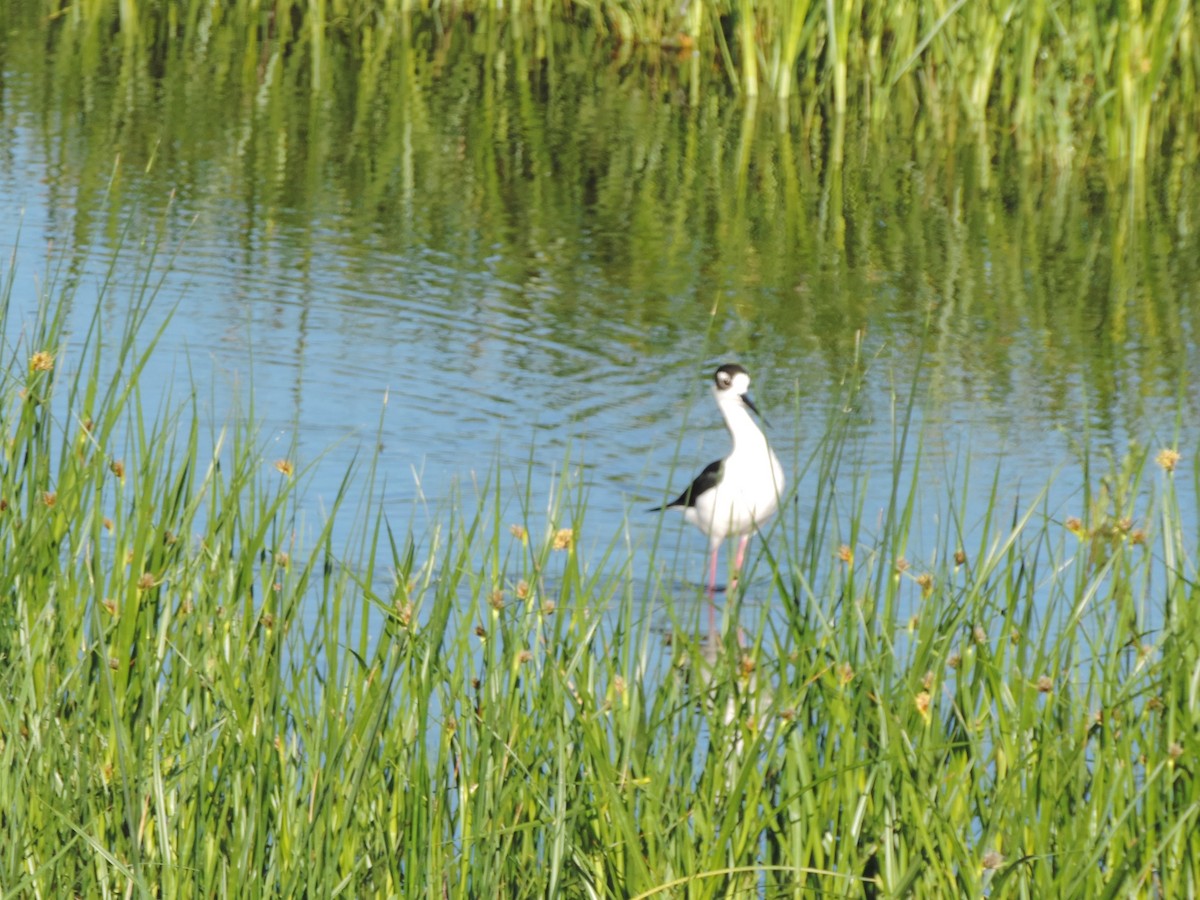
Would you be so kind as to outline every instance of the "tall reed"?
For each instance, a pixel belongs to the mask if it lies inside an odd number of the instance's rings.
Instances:
[[[143,65],[191,65],[215,54],[226,72],[239,70],[269,81],[284,57],[302,55],[312,91],[320,91],[344,68],[363,74],[362,85],[374,90],[369,74],[398,45],[418,52],[467,32],[492,33],[528,71],[570,55],[556,49],[588,33],[609,44],[643,47],[651,71],[662,47],[683,51],[681,68],[692,98],[723,89],[704,73],[725,71],[729,85],[747,96],[767,95],[783,101],[801,92],[835,118],[858,112],[869,118],[900,102],[952,138],[960,123],[995,134],[1011,134],[1024,152],[1066,159],[1081,152],[1139,166],[1148,157],[1195,147],[1200,116],[1196,95],[1200,58],[1194,10],[1186,0],[1051,6],[1040,0],[1008,7],[987,3],[899,0],[878,6],[846,0],[739,0],[734,4],[699,0],[682,4],[660,0],[588,0],[556,6],[533,0],[513,4],[473,0],[438,5],[377,0],[285,0],[267,5],[251,0],[215,4],[184,0],[145,5],[123,0],[94,0],[62,6],[42,0],[21,0],[10,14],[16,20],[39,15],[63,50],[99,62],[119,45],[129,63],[144,54]],[[116,45],[107,40],[112,30],[122,37]]]
[[[275,455],[256,432],[252,405],[226,425],[208,429],[190,397],[154,399],[140,379],[156,337],[143,330],[155,285],[137,287],[117,328],[99,310],[81,332],[67,334],[69,297],[47,288],[34,321],[17,323],[10,271],[3,303],[7,363],[0,374],[0,771],[0,884],[14,895],[336,896],[662,896],[798,895],[1188,896],[1200,875],[1197,778],[1196,510],[1182,509],[1175,479],[1200,480],[1200,467],[1169,449],[1135,447],[1122,459],[1080,452],[1085,493],[1063,510],[1042,493],[1013,500],[999,479],[964,462],[937,497],[926,487],[918,395],[906,388],[894,398],[895,452],[884,510],[874,510],[852,429],[858,388],[848,380],[806,462],[821,474],[819,489],[777,522],[747,576],[756,604],[728,602],[720,640],[704,638],[696,596],[656,554],[649,573],[633,571],[624,538],[589,531],[586,490],[569,476],[547,488],[532,471],[515,497],[499,474],[425,521],[400,522],[378,501],[380,474],[370,460],[347,473],[325,519],[307,518],[304,488],[313,463]],[[936,509],[933,547],[914,546],[918,519]],[[984,508],[966,504],[967,488],[981,477],[992,485]]]

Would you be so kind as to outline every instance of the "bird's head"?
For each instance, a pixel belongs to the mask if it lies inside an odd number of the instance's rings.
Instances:
[[[723,364],[713,374],[714,392],[718,404],[732,403],[743,404],[762,418],[749,393],[750,377],[746,369],[737,364]]]

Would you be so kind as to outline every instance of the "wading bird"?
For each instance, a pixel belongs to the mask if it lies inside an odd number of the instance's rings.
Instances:
[[[732,451],[724,458],[709,464],[674,501],[650,511],[682,508],[686,520],[709,537],[709,571],[708,592],[710,600],[716,591],[717,562],[720,545],[729,536],[741,536],[734,565],[733,587],[741,570],[750,536],[777,510],[785,482],[783,470],[765,435],[749,413],[759,413],[748,393],[751,376],[741,365],[725,363],[713,375],[713,394],[732,438]]]

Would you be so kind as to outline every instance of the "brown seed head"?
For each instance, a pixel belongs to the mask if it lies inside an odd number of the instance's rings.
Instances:
[[[1156,457],[1156,463],[1165,471],[1169,473],[1174,471],[1181,458],[1180,454],[1177,450],[1169,448],[1165,448],[1160,450]]]
[[[931,708],[931,694],[927,691],[922,691],[914,697],[914,702],[918,711],[927,724],[931,719],[930,706]]]

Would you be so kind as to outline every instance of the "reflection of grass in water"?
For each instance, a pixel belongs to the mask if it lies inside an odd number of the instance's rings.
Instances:
[[[1023,149],[1065,160],[1079,153],[1141,160],[1164,144],[1174,151],[1196,146],[1196,74],[1200,60],[1195,19],[1184,0],[1159,0],[1146,4],[1003,5],[965,2],[938,4],[739,0],[734,5],[668,0],[635,4],[605,0],[558,5],[536,0],[514,4],[465,2],[436,7],[383,0],[280,2],[266,9],[256,0],[143,4],[104,0],[69,6],[45,19],[89,66],[116,56],[159,74],[174,64],[254,79],[265,88],[259,104],[278,88],[297,83],[323,94],[336,82],[354,85],[352,102],[368,108],[397,74],[392,68],[396,48],[418,51],[425,65],[440,67],[455,40],[470,43],[498,73],[511,65],[519,82],[539,81],[544,68],[592,63],[561,49],[570,34],[596,38],[591,55],[615,57],[622,66],[641,65],[651,80],[666,74],[692,101],[729,87],[746,96],[802,97],[805,117],[858,113],[881,120],[898,104],[923,118],[942,137],[961,130],[1013,134]],[[12,19],[44,15],[44,4],[30,1]],[[412,74],[411,60],[399,75]]]
[[[1073,896],[1188,893],[1200,869],[1195,775],[1197,647],[1195,547],[1172,490],[1188,461],[1141,453],[1085,477],[1092,489],[1074,519],[1058,522],[1042,500],[1010,513],[997,501],[967,510],[950,488],[938,545],[925,561],[904,560],[921,475],[897,472],[889,508],[877,519],[864,513],[862,485],[851,484],[849,514],[833,492],[848,445],[837,415],[815,442],[822,487],[760,544],[757,617],[746,609],[746,647],[738,646],[733,614],[717,647],[696,639],[699,609],[655,585],[676,582],[652,564],[650,587],[623,562],[623,538],[588,535],[585,497],[564,480],[535,524],[532,478],[514,502],[495,479],[472,501],[457,500],[427,533],[397,533],[378,504],[374,463],[350,472],[324,523],[306,530],[298,505],[305,464],[268,451],[248,423],[218,433],[210,455],[189,406],[143,409],[138,381],[140,302],[99,370],[99,315],[85,340],[64,341],[60,310],[49,302],[0,375],[0,586],[0,760],[1,882],[14,893],[129,894],[413,895],[428,889],[452,896],[836,895]],[[898,456],[907,441],[913,406],[898,408]],[[332,521],[353,514],[352,537],[336,546]],[[653,618],[687,607],[666,638]],[[357,483],[366,483],[362,508],[340,509]]]
[[[973,405],[982,397],[1013,420],[1077,427],[1076,388],[1082,378],[1103,416],[1120,421],[1119,397],[1153,410],[1186,374],[1200,268],[1200,231],[1190,226],[1200,181],[1190,176],[1199,153],[1186,114],[1174,114],[1168,92],[1157,100],[1152,128],[1171,126],[1172,150],[1144,166],[1096,164],[1100,150],[1063,115],[1052,119],[1072,141],[1071,157],[1050,158],[1051,140],[1020,148],[1001,130],[961,128],[961,116],[930,120],[931,105],[897,97],[835,127],[809,93],[787,105],[663,102],[678,94],[670,67],[649,78],[574,25],[554,24],[551,61],[513,50],[530,36],[479,13],[473,32],[457,17],[441,32],[421,17],[361,45],[347,38],[348,19],[332,18],[319,82],[306,44],[291,45],[232,5],[201,47],[199,36],[164,45],[153,27],[141,30],[130,47],[60,16],[45,35],[24,19],[6,47],[13,112],[0,126],[47,181],[46,206],[53,214],[55,238],[81,250],[112,240],[112,209],[155,209],[177,195],[176,213],[156,220],[166,232],[194,213],[209,253],[221,254],[266,294],[344,310],[335,327],[352,334],[374,315],[396,319],[410,310],[395,299],[435,303],[439,315],[478,318],[480,297],[495,317],[543,317],[560,324],[551,340],[591,351],[588,335],[623,341],[632,355],[673,354],[717,314],[732,346],[755,344],[772,365],[803,359],[815,390],[842,372],[855,331],[864,328],[903,358],[927,309],[936,306],[938,347],[928,370],[948,397]],[[226,273],[195,262],[197,282]],[[1079,107],[1107,116],[1113,103]]]

